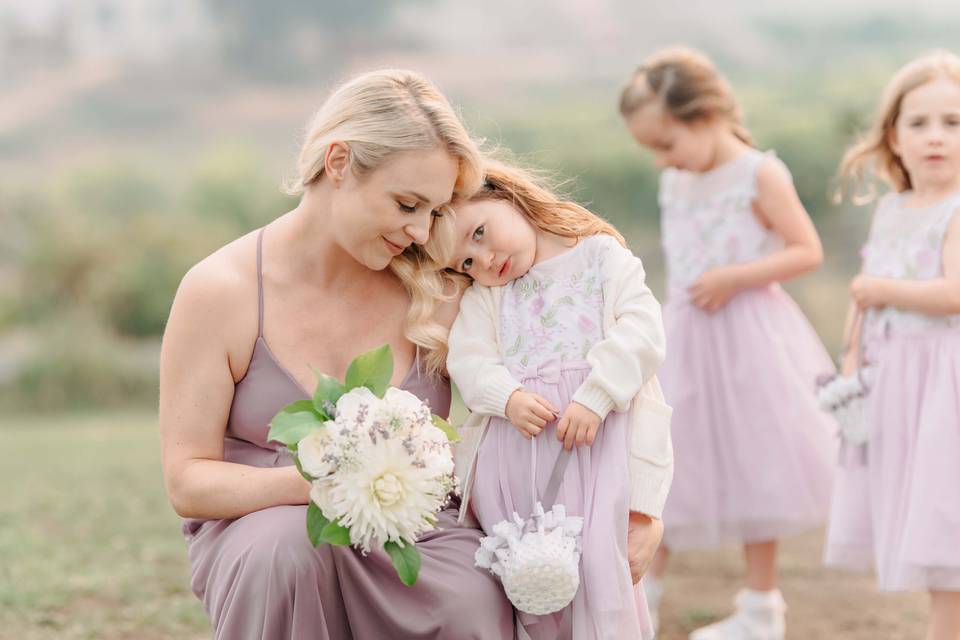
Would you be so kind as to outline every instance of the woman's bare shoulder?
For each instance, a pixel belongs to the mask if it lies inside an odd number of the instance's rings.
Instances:
[[[212,346],[208,341],[220,344],[232,363],[243,361],[256,337],[258,324],[258,299],[256,257],[256,234],[252,232],[219,249],[196,264],[185,274],[176,293],[167,328],[168,338],[181,339],[190,344],[200,341]]]
[[[198,262],[184,275],[177,292],[177,298],[185,298],[203,307],[230,305],[248,298],[251,287],[256,297],[257,276],[256,259],[256,232],[241,237],[222,247]]]

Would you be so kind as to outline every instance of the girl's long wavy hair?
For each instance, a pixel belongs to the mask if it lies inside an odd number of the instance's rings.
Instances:
[[[960,58],[948,50],[936,50],[913,60],[900,69],[887,84],[870,128],[847,149],[840,163],[839,176],[841,184],[834,197],[837,202],[842,201],[845,191],[851,192],[851,200],[858,204],[868,202],[876,196],[876,189],[868,177],[871,173],[900,193],[912,188],[911,178],[900,158],[893,150],[891,142],[901,111],[904,97],[913,90],[935,79],[948,78],[960,84]]]
[[[436,220],[431,231],[430,240],[423,246],[435,269],[444,275],[454,288],[453,293],[457,295],[470,285],[471,279],[467,276],[456,272],[448,267],[456,250],[457,241],[456,224],[456,208],[458,204],[467,201],[499,200],[510,203],[537,229],[562,237],[575,239],[602,234],[613,236],[621,245],[626,246],[626,241],[612,224],[580,205],[557,194],[558,185],[552,185],[547,175],[488,158],[484,164],[483,182],[480,188],[472,197],[454,202],[450,210]],[[444,332],[442,347],[437,349],[445,362],[447,351],[447,332]]]

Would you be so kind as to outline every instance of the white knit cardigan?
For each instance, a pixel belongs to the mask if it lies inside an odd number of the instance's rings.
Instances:
[[[629,459],[631,489],[629,509],[659,518],[672,480],[673,458],[670,430],[671,408],[665,403],[655,372],[665,356],[665,337],[659,304],[645,283],[645,274],[641,261],[610,236],[600,235],[581,239],[593,245],[583,249],[600,252],[604,309],[604,338],[593,345],[586,357],[592,370],[572,398],[603,418],[612,410],[629,412],[631,429]],[[490,416],[505,417],[505,408],[510,395],[522,386],[503,364],[500,340],[500,309],[504,287],[485,287],[475,283],[464,294],[458,315],[450,332],[448,370],[471,414],[460,430],[461,440],[455,447],[457,474],[462,482],[461,523],[469,517],[469,506],[479,445],[488,426]]]

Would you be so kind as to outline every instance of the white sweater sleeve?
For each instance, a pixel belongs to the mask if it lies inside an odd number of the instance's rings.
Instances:
[[[516,381],[502,362],[497,337],[496,325],[497,319],[494,313],[493,295],[490,289],[473,284],[465,293],[461,301],[459,313],[453,324],[449,336],[448,371],[468,408],[475,413],[505,417],[505,408],[510,395],[523,385]]]
[[[665,356],[665,337],[660,306],[645,282],[645,274],[641,260],[611,237],[605,235],[598,243],[598,250],[602,252],[603,295],[606,309],[612,306],[613,324],[605,333],[605,338],[594,344],[587,354],[587,360],[593,370],[573,396],[573,400],[585,406],[604,419],[610,410],[626,411],[646,381],[652,378]]]

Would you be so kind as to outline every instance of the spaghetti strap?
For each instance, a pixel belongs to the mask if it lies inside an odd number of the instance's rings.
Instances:
[[[262,251],[263,235],[266,227],[260,229],[257,240],[257,251],[256,255],[257,269],[258,293],[258,338],[263,338],[264,309],[263,278],[262,275]]]

